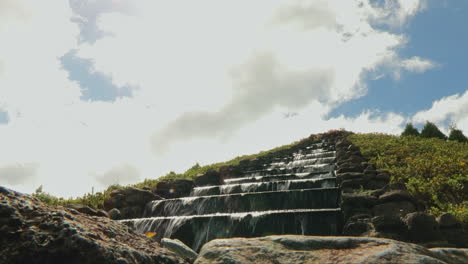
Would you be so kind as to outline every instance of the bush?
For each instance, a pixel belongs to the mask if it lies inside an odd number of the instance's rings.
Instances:
[[[446,135],[441,132],[436,125],[430,122],[426,122],[426,123],[421,132],[421,136],[425,138],[437,138],[445,140],[447,139]]]
[[[382,134],[354,134],[348,138],[361,149],[363,155],[369,158],[371,162],[375,162],[378,169],[387,169],[391,175],[391,181],[404,183],[410,192],[417,198],[423,202],[432,214],[437,215],[443,212],[450,212],[466,224],[468,224],[468,149],[465,144],[453,141],[447,141],[436,138],[424,138],[412,136],[401,137]]]
[[[468,142],[468,138],[464,135],[462,131],[453,127],[450,132],[448,139],[448,140],[452,141],[456,141],[464,143]]]
[[[418,130],[411,124],[413,123],[408,123],[405,128],[401,135],[402,136],[419,136],[420,134]]]

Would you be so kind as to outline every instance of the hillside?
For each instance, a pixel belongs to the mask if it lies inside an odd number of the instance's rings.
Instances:
[[[385,169],[391,173],[391,182],[396,183],[404,183],[410,192],[425,203],[428,212],[434,215],[439,215],[444,212],[450,212],[467,225],[468,223],[468,172],[468,151],[467,144],[431,138],[424,138],[408,136],[404,137],[373,133],[367,134],[354,134],[350,133],[349,140],[361,148],[362,154],[376,164],[377,169]],[[182,174],[171,172],[157,179],[148,179],[132,186],[142,188],[155,189],[158,182],[173,179],[184,178],[191,179],[200,174],[205,173],[210,170],[218,170],[222,167],[228,165],[237,166],[245,160],[250,160],[270,158],[284,151],[295,148],[314,140],[321,135],[311,135],[311,136],[291,144],[254,154],[237,157],[229,161],[202,166],[197,164]],[[101,193],[89,194],[73,199],[67,199],[57,198],[40,191],[36,192],[36,197],[45,202],[52,205],[59,205],[82,204],[97,208],[103,208],[103,202],[114,189],[126,188],[123,186],[113,185]]]

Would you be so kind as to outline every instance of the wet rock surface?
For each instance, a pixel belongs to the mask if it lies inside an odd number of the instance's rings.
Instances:
[[[0,187],[0,263],[17,264],[53,264],[57,263],[82,264],[89,264],[118,263],[122,264],[165,263],[169,264],[176,263],[187,263],[181,258],[166,249],[160,247],[158,243],[140,234],[135,233],[125,226],[106,217],[99,217],[81,213],[73,209],[62,207],[53,207],[47,206],[35,198]]]
[[[146,204],[151,201],[164,199],[148,190],[132,187],[127,187],[127,188],[115,190],[111,192],[110,197],[104,201],[104,209],[109,212],[111,210],[115,208],[119,210],[120,214],[120,218],[124,219],[141,217],[143,213]]]
[[[176,179],[174,180],[164,181],[160,182],[157,184],[155,193],[161,197],[168,199],[183,197],[189,196],[194,186],[194,182],[193,180],[185,179]]]
[[[230,263],[254,264],[319,263],[428,263],[440,264],[449,263],[457,264],[468,263],[468,249],[451,249],[447,248],[430,250],[419,245],[386,239],[355,237],[320,237],[290,236],[273,236],[247,239],[239,238],[214,240],[204,245],[195,263],[199,264]]]

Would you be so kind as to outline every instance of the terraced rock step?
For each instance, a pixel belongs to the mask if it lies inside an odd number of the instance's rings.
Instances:
[[[331,209],[282,210],[270,211],[226,214],[194,215],[189,216],[163,217],[143,218],[137,219],[123,220],[122,222],[133,228],[138,232],[155,232],[157,241],[164,237],[169,237],[178,239],[198,251],[203,244],[215,238],[240,237],[251,237],[264,236],[272,234],[326,235],[336,235],[341,225],[341,212],[339,208]]]
[[[179,239],[197,251],[205,243],[216,238],[243,237],[252,237],[276,234],[323,235],[337,235],[342,226],[342,215],[340,207],[341,191],[337,187],[335,171],[336,153],[333,146],[325,143],[314,143],[307,147],[302,145],[300,149],[282,151],[253,160],[245,160],[231,172],[225,174],[201,175],[197,184],[202,185],[193,189],[189,197],[152,201],[147,204],[143,218],[125,220],[121,221],[141,233],[156,232],[155,240],[166,237]]]
[[[320,188],[329,188],[336,187],[336,177],[328,177],[330,178],[314,179],[306,179],[284,180],[280,181],[260,182],[253,182],[237,184],[228,184],[212,186],[200,187],[195,187],[192,192],[190,196],[205,196],[214,195],[231,194],[240,193],[263,192],[270,191],[293,190],[305,189]]]
[[[245,183],[262,182],[281,181],[285,180],[314,179],[322,179],[326,178],[335,177],[333,172],[327,172],[311,173],[307,172],[303,173],[296,173],[274,174],[267,174],[260,171],[258,174],[247,176],[236,178],[225,179],[224,182],[227,184],[238,184]]]
[[[340,197],[340,192],[338,188],[318,188],[316,189],[290,190],[284,191],[261,192],[221,195],[190,197],[153,201],[147,204],[144,217],[157,216],[179,216],[198,215],[218,213],[236,213],[254,211],[279,210],[292,209],[305,209],[334,208],[338,204]]]

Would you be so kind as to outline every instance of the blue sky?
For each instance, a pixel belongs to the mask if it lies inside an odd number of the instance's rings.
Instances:
[[[398,30],[408,36],[408,44],[399,51],[402,56],[418,56],[427,58],[437,63],[437,67],[423,74],[406,74],[397,80],[387,75],[381,79],[368,81],[369,90],[367,95],[356,100],[350,101],[340,106],[333,111],[330,116],[344,115],[349,116],[356,116],[368,109],[372,109],[384,112],[390,111],[407,115],[412,115],[423,109],[429,109],[433,102],[443,97],[465,92],[468,86],[467,62],[468,58],[468,29],[467,25],[468,9],[468,1],[430,1],[427,8],[416,16],[405,26]]]
[[[43,185],[45,191],[61,196],[80,195],[93,189],[98,191],[112,184],[128,184],[159,176],[171,171],[181,172],[197,163],[208,164],[290,143],[311,134],[341,128],[357,132],[376,132],[399,134],[408,121],[420,127],[427,121],[434,122],[447,134],[450,124],[455,124],[467,134],[468,128],[468,51],[468,1],[404,0],[326,0],[304,1],[275,0],[267,1],[236,0],[163,1],[147,0],[47,0],[0,1],[0,161],[0,184],[28,193]]]

